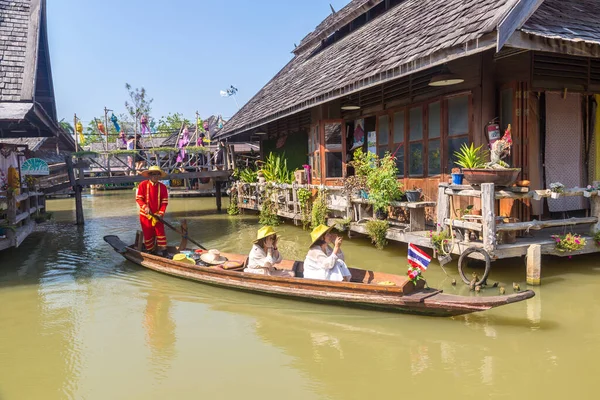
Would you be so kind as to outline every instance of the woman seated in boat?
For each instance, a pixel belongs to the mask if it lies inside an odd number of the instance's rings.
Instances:
[[[324,225],[320,225],[311,232],[311,238],[312,242],[310,248],[304,262],[304,278],[337,281],[350,281],[351,274],[344,261],[344,256],[341,250],[342,238],[331,233],[332,227],[328,227]],[[333,249],[328,245],[333,244]]]
[[[266,226],[258,229],[257,237],[249,254],[247,267],[243,270],[245,272],[273,276],[293,277],[292,271],[283,270],[279,270],[274,266],[282,262],[282,257],[277,247],[277,234],[272,227]]]

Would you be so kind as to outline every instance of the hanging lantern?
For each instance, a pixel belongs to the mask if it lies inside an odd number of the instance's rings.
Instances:
[[[148,120],[147,116],[143,115],[142,115],[140,119],[141,130],[141,134],[143,135],[147,133],[150,133],[150,129],[148,127]]]
[[[106,132],[104,124],[101,122],[100,121],[97,125],[98,129],[102,134],[106,135]]]
[[[75,128],[77,133],[81,135],[83,132],[83,126],[81,122],[79,120],[76,124]]]
[[[121,128],[118,122],[118,121],[117,117],[116,117],[113,112],[110,119],[114,126],[117,133],[119,133],[121,132]]]

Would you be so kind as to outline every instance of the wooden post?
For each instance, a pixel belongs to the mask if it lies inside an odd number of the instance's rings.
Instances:
[[[444,223],[445,219],[450,218],[450,214],[449,197],[445,192],[446,187],[439,184],[438,188],[437,211],[437,225],[438,223],[437,231],[440,232],[445,229]]]
[[[600,192],[598,192],[596,196],[592,196],[590,199],[591,207],[591,217],[595,217],[598,218],[598,223],[597,223],[591,227],[591,234],[593,235],[600,230]],[[593,182],[594,187],[600,187],[600,181]]]
[[[242,191],[243,189],[243,185],[241,182],[237,182],[236,185],[237,189],[238,203],[238,208],[241,210],[239,211],[243,210],[244,205],[243,200],[243,195]]]
[[[73,125],[75,140],[75,150],[76,152],[79,151],[78,137],[77,126],[77,116],[75,112],[74,115],[74,125]]]
[[[299,205],[297,192],[298,188],[298,185],[295,181],[292,185],[292,197],[293,207],[294,217],[293,221],[295,225],[298,225],[297,218],[297,216],[301,215],[302,210],[300,205]]]
[[[221,182],[217,180],[215,182],[216,207],[218,212],[221,212],[222,207]]]
[[[527,280],[527,284],[532,285],[539,286],[541,283],[541,245],[537,244],[533,244],[535,245],[530,245],[527,251],[526,260]]]
[[[65,159],[67,167],[67,171],[70,183],[75,193],[76,213],[76,225],[84,225],[84,219],[82,201],[82,188],[75,178],[74,168],[71,156],[66,156]]]
[[[492,183],[485,183],[481,185],[481,201],[483,221],[483,233],[482,231],[484,249],[491,255],[495,250],[497,242],[496,239],[495,203],[495,185]]]
[[[409,219],[410,232],[425,231],[425,208],[410,208],[409,211]]]

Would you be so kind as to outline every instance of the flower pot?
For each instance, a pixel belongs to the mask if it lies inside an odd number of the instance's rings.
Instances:
[[[509,186],[515,183],[521,171],[520,167],[510,169],[463,169],[464,178],[472,185],[480,185],[484,183],[493,183],[497,186]]]
[[[460,173],[453,173],[451,174],[452,178],[452,184],[457,185],[462,185],[463,183],[464,174]]]
[[[480,216],[482,215],[482,210],[480,209],[472,209],[470,212],[471,215]]]
[[[375,217],[380,220],[384,220],[387,219],[388,215],[387,212],[386,212],[382,210],[377,210],[375,213]]]
[[[560,195],[562,194],[555,192],[551,192],[551,197],[552,199],[556,199],[560,198]]]
[[[418,202],[420,198],[421,194],[421,191],[413,190],[409,190],[405,192],[408,202]]]
[[[592,194],[592,192],[588,191],[584,191],[583,193],[584,197],[589,198],[591,198]]]

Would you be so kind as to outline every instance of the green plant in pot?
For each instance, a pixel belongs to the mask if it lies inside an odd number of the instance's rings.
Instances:
[[[367,177],[367,184],[369,191],[369,199],[372,203],[375,212],[386,212],[391,202],[402,195],[402,184],[397,179],[398,172],[395,160],[388,152],[384,157],[375,162],[375,167],[370,170]]]

